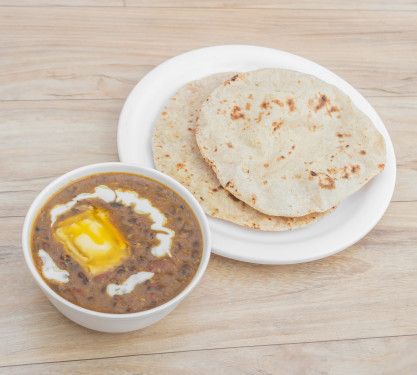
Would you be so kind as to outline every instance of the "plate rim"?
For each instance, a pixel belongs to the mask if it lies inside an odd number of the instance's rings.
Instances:
[[[321,65],[303,57],[289,52],[267,47],[239,44],[232,45],[220,45],[207,47],[191,50],[170,58],[155,67],[143,76],[141,80],[135,85],[129,94],[124,104],[119,117],[117,133],[117,144],[119,159],[123,162],[135,163],[141,165],[140,163],[131,160],[127,150],[124,146],[127,131],[129,127],[127,119],[135,98],[143,85],[144,87],[153,77],[165,69],[165,67],[182,60],[186,60],[191,56],[197,55],[214,54],[221,52],[227,49],[229,54],[231,50],[257,50],[274,54],[285,56],[289,59],[294,59],[300,62],[320,70],[343,85],[363,102],[364,102],[373,115],[380,123],[382,129],[375,125],[375,122],[371,119],[373,123],[382,134],[386,143],[387,155],[387,165],[389,153],[392,158],[392,168],[390,184],[387,188],[388,196],[380,207],[371,224],[366,226],[363,231],[353,237],[350,241],[346,241],[342,244],[320,254],[315,254],[308,256],[278,260],[275,258],[256,257],[256,252],[248,258],[247,254],[233,254],[213,245],[212,252],[228,258],[251,263],[276,265],[281,264],[292,264],[308,262],[327,257],[339,252],[353,245],[367,235],[376,225],[380,220],[386,211],[391,201],[394,191],[396,180],[396,158],[391,138],[383,122],[373,107],[361,93],[337,74]],[[213,218],[207,215],[211,228],[213,220],[224,221],[219,219]],[[315,73],[306,71],[306,73],[318,77]],[[344,92],[337,84],[331,83]],[[249,227],[244,229],[252,231]],[[291,70],[299,71],[296,68]],[[368,117],[370,113],[365,113]],[[151,166],[155,169],[154,165]]]

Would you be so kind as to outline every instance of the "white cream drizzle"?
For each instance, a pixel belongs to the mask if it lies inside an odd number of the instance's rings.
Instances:
[[[38,253],[43,263],[42,272],[45,277],[50,280],[54,280],[60,282],[65,283],[69,281],[69,273],[65,270],[60,269],[55,263],[48,253],[41,248]]]
[[[110,296],[127,294],[133,291],[136,285],[140,284],[147,280],[151,279],[155,274],[151,272],[140,272],[130,276],[130,277],[121,284],[108,284],[107,288],[107,292]]]
[[[140,214],[148,214],[153,223],[151,229],[162,232],[157,234],[156,237],[160,242],[157,246],[153,247],[151,251],[154,256],[159,257],[166,255],[172,256],[170,252],[171,244],[176,231],[165,227],[166,219],[165,215],[160,212],[157,208],[153,206],[148,199],[139,197],[137,192],[132,191],[116,190],[114,191],[105,185],[96,186],[94,193],[83,193],[78,195],[69,202],[65,204],[55,206],[51,211],[51,228],[59,215],[61,215],[71,209],[78,201],[91,198],[99,198],[107,202],[111,202],[115,200],[121,203],[127,207],[133,205],[136,212]]]
[[[65,204],[55,206],[50,212],[51,216],[51,228],[58,217],[75,206],[76,203],[81,200],[93,198],[99,198],[107,202],[111,202],[115,200],[116,195],[114,191],[106,186],[102,185],[96,187],[94,193],[84,193],[80,194],[74,198],[69,202]]]
[[[128,206],[133,205],[136,212],[140,214],[148,214],[150,218],[154,223],[150,226],[152,230],[165,232],[163,233],[158,233],[156,237],[160,242],[158,246],[153,247],[151,251],[154,256],[159,257],[168,254],[171,258],[170,250],[172,239],[175,234],[174,230],[164,227],[167,218],[145,198],[139,198],[137,192],[116,190],[116,201]]]

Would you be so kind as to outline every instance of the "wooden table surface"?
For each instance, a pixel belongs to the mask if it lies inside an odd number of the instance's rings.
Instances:
[[[0,0],[0,302],[0,374],[335,374],[417,374],[417,22],[417,3],[413,0],[317,1],[227,0]],[[284,266],[266,266],[244,263],[213,255],[205,275],[196,289],[177,309],[159,323],[139,331],[122,334],[103,334],[84,329],[62,316],[48,301],[37,286],[25,266],[21,248],[21,230],[27,209],[40,190],[59,175],[86,164],[117,160],[116,137],[118,117],[125,99],[136,83],[151,69],[168,58],[191,49],[218,44],[254,44],[285,50],[308,58],[331,69],[353,85],[370,101],[382,118],[393,140],[398,164],[397,184],[392,202],[380,222],[364,239],[337,255],[309,263]]]

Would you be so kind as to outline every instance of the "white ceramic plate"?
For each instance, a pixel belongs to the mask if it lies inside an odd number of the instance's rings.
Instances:
[[[376,127],[384,136],[387,148],[387,160],[385,170],[353,195],[341,203],[336,211],[314,224],[307,227],[285,232],[263,232],[245,228],[219,219],[209,218],[209,222],[212,233],[212,251],[223,256],[249,262],[268,264],[287,264],[305,262],[329,256],[350,246],[367,234],[377,223],[384,213],[391,199],[395,185],[396,169],[395,155],[390,137],[383,123],[375,111],[362,95],[346,82],[335,74],[314,62],[286,52],[257,46],[235,45],[227,45],[200,49],[188,52],[170,59],[158,66],[146,75],[131,92],[125,103],[119,119],[118,138],[118,153],[121,161],[154,168],[151,146],[153,127],[167,101],[179,89],[188,82],[221,72],[238,71],[242,72],[269,67],[289,69],[313,75],[337,87],[348,95],[358,108],[368,115]]]

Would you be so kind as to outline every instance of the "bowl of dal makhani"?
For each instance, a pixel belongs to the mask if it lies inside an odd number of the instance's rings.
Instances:
[[[205,214],[192,194],[172,178],[156,170],[123,163],[112,162],[90,165],[74,170],[56,179],[39,194],[30,207],[25,220],[22,239],[25,260],[35,280],[54,306],[72,321],[91,329],[107,332],[124,332],[139,329],[155,323],[172,311],[191,291],[200,280],[208,264],[211,249],[210,232]]]

